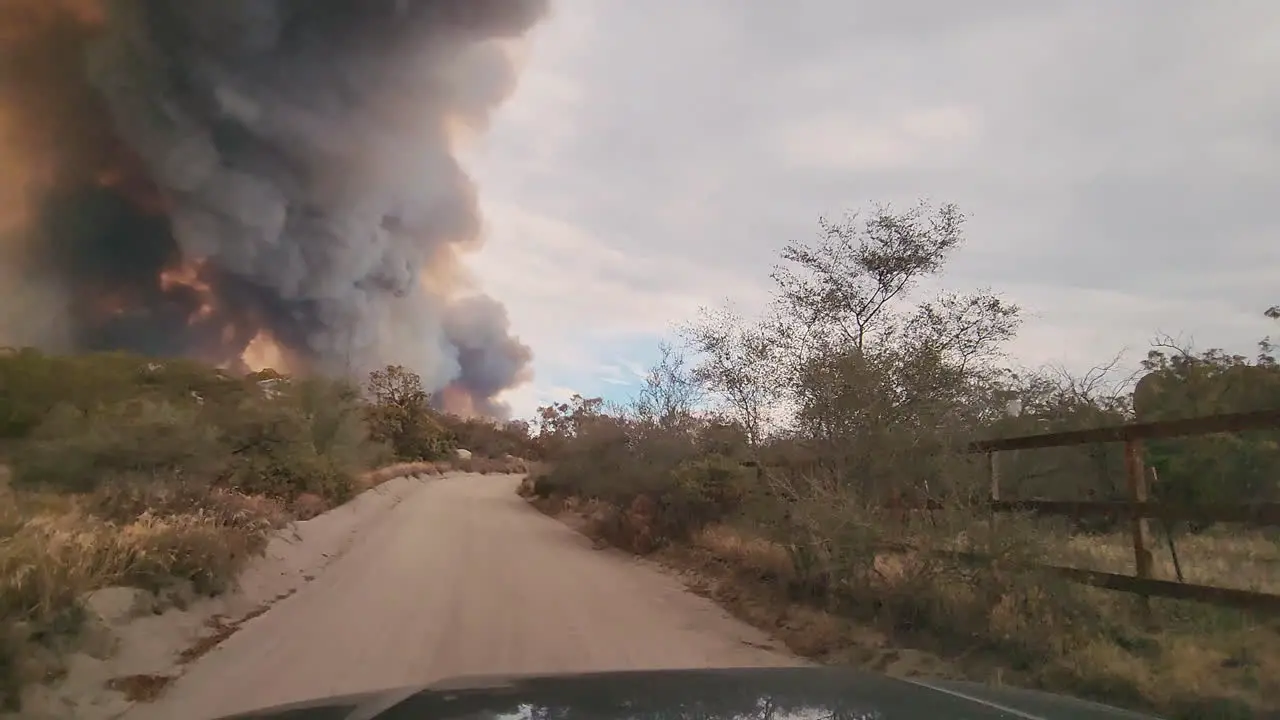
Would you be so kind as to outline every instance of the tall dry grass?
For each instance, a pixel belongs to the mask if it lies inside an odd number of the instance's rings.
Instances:
[[[103,487],[92,493],[75,495],[36,490],[13,489],[8,481],[7,470],[0,465],[0,706],[15,710],[22,686],[48,679],[47,652],[35,653],[35,648],[62,653],[74,647],[84,618],[82,601],[92,590],[125,585],[157,592],[180,584],[199,594],[212,595],[227,590],[245,564],[260,553],[275,532],[295,520],[306,519],[332,507],[332,501],[306,493],[290,501],[208,486],[161,483]],[[359,480],[364,490],[400,476],[439,472],[433,464],[411,463],[390,466],[366,473]]]
[[[1153,554],[1155,578],[1177,580],[1180,565],[1184,582],[1280,594],[1280,534],[1223,526],[1198,534],[1178,534],[1173,537],[1171,551],[1168,537],[1160,527],[1152,527],[1150,548]],[[1059,535],[1050,545],[1050,560],[1071,567],[1079,567],[1118,573],[1134,573],[1135,562],[1131,537],[1123,532],[1094,535]],[[1176,551],[1178,563],[1173,562]]]
[[[775,614],[746,616],[781,634],[796,647],[839,658],[858,657],[856,645],[866,639],[865,626],[834,631],[829,616],[851,617],[885,630],[890,641],[929,648],[945,657],[960,658],[957,674],[984,677],[1005,669],[1005,679],[1113,703],[1145,708],[1184,718],[1245,718],[1280,710],[1280,623],[1227,609],[1187,602],[1153,600],[1154,624],[1148,626],[1131,595],[1066,583],[1033,573],[1009,573],[1000,578],[938,574],[918,558],[887,552],[876,555],[856,608],[823,605],[821,615],[791,614],[785,623]],[[740,594],[765,596],[761,602],[796,602],[780,590],[800,576],[786,547],[741,527],[714,525],[701,530],[690,543],[695,555],[676,554],[684,561],[700,556],[713,562],[697,564],[703,570],[727,567],[729,582],[738,589],[727,596],[742,609]],[[1250,586],[1266,591],[1276,591],[1271,539],[1257,535],[1184,538],[1183,571],[1189,581],[1226,587]],[[1132,547],[1124,536],[1075,536],[1050,550],[1050,557],[1074,566],[1120,573],[1133,573]],[[921,620],[920,606],[931,607],[927,626],[893,627],[905,616]]]
[[[261,375],[237,376],[184,360],[161,361],[124,354],[51,356],[26,348],[0,358],[0,703],[14,704],[20,684],[33,680],[28,650],[33,643],[64,651],[81,626],[83,596],[95,589],[122,584],[152,590],[185,583],[197,592],[215,593],[225,589],[245,563],[264,546],[272,532],[291,521],[309,519],[381,483],[405,475],[438,474],[446,471],[523,472],[524,462],[511,456],[448,462],[410,462],[387,466],[398,455],[374,431],[380,407],[349,383],[318,378],[279,378],[264,389]],[[494,428],[471,422],[468,439],[484,440],[487,447],[519,446],[519,427]],[[435,421],[427,423],[438,436],[418,439],[445,450],[452,439]],[[411,385],[421,380],[400,368],[399,380]],[[424,404],[411,411],[435,417]]]
[[[483,474],[528,474],[531,465],[528,461],[510,455],[500,458],[478,457],[474,456],[467,459],[459,459],[397,463],[362,475],[360,479],[361,487],[367,488],[398,477],[414,475],[437,476],[449,472],[459,472]]]
[[[45,679],[37,676],[47,670],[23,662],[34,656],[32,643],[58,650],[78,631],[83,615],[80,602],[89,591],[120,585],[157,590],[184,580],[196,592],[210,594],[225,590],[241,566],[263,548],[271,532],[289,519],[281,503],[224,490],[211,491],[200,501],[182,509],[146,510],[127,518],[104,511],[112,506],[99,497],[74,497],[47,493],[15,491],[6,484],[0,488],[0,672],[0,704],[14,708],[21,685]]]
[[[941,672],[984,679],[1000,675],[1005,681],[1186,718],[1250,717],[1265,710],[1280,710],[1280,625],[1235,611],[1188,602],[1153,601],[1155,625],[1147,625],[1134,596],[1074,584],[1030,567],[1035,564],[1058,564],[1122,573],[1133,572],[1132,546],[1126,534],[1088,535],[1054,531],[1043,520],[1025,516],[1003,516],[994,534],[987,513],[973,507],[912,516],[906,523],[850,496],[808,490],[787,502],[751,491],[755,478],[735,475],[728,465],[700,460],[682,462],[677,473],[639,462],[619,477],[591,467],[602,455],[595,450],[591,457],[526,479],[519,491],[547,513],[566,513],[578,528],[599,542],[657,556],[700,578],[708,593],[744,618],[780,635],[798,652],[829,661],[893,665],[901,672]],[[1187,581],[1268,590],[1275,588],[1276,547],[1272,535],[1217,530],[1175,539]],[[656,519],[676,506],[703,508],[699,513],[682,515],[685,527],[675,534]],[[946,559],[950,550],[966,550],[1000,559],[991,567]],[[1173,578],[1171,557],[1156,550],[1160,573]],[[906,668],[900,658],[912,653],[932,660]],[[728,504],[688,504],[707,497],[736,498]],[[650,473],[638,483],[628,474]]]

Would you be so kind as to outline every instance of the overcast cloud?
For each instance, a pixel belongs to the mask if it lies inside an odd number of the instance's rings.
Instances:
[[[672,324],[728,297],[748,308],[762,303],[777,250],[788,240],[812,236],[818,218],[877,202],[954,201],[969,215],[968,241],[945,278],[955,288],[993,287],[1033,314],[1012,352],[1020,362],[1086,368],[1129,346],[1137,358],[1155,331],[1193,335],[1198,345],[1245,351],[1271,329],[1261,310],[1280,301],[1280,137],[1280,3],[1268,0],[1209,3],[1187,0],[1028,2],[1024,0],[792,0],[786,4],[718,0],[560,0],[555,15],[533,38],[520,88],[470,155],[487,215],[488,245],[472,262],[487,289],[508,304],[516,331],[535,348],[537,381],[510,396],[520,414],[571,391],[624,396]]]

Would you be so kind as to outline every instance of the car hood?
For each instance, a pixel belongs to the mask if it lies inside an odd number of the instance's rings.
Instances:
[[[1155,720],[1149,716],[1073,698],[1020,689],[956,681],[903,679],[844,668],[764,668],[754,669],[637,671],[541,676],[463,677],[425,686],[301,703],[232,716],[223,720],[456,720],[476,718],[524,720],[778,720],[995,720]]]

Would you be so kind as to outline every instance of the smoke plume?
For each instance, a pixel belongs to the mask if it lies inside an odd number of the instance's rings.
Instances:
[[[459,134],[484,129],[491,112],[514,89],[515,71],[505,42],[518,39],[547,13],[547,0],[0,0],[0,342],[70,350],[125,349],[157,355],[191,356],[232,367],[283,366],[294,372],[357,373],[391,362],[415,369],[451,410],[501,415],[495,396],[527,378],[531,351],[512,336],[504,307],[476,291],[458,264],[458,254],[477,246],[481,228],[475,188],[452,153]]]

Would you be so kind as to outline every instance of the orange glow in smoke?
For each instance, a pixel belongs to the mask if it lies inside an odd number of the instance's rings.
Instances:
[[[55,24],[71,22],[83,29],[94,30],[101,27],[106,19],[105,10],[101,0],[6,0],[0,3],[0,43],[11,44],[23,42]]]
[[[255,372],[270,369],[282,374],[289,374],[289,362],[286,352],[266,330],[260,330],[248,344],[241,356],[241,360],[250,371]]]
[[[162,215],[167,213],[169,206],[165,199],[160,193],[145,177],[140,168],[135,166],[137,160],[120,158],[112,165],[98,171],[95,180],[100,187],[113,190],[141,211],[150,215]]]
[[[199,306],[188,319],[188,325],[210,318],[216,311],[216,297],[210,284],[200,277],[203,262],[185,263],[185,264],[162,271],[159,278],[161,287],[164,291],[169,292],[182,288],[192,291],[198,299]]]
[[[455,385],[450,385],[439,391],[437,398],[440,406],[445,412],[464,418],[474,418],[480,415],[476,408],[472,396],[465,390]]]
[[[38,189],[42,189],[51,183],[52,170],[41,165],[26,146],[18,125],[18,120],[10,109],[0,105],[0,167],[5,168],[0,174],[0,233],[8,233],[21,228],[29,222],[30,209],[30,196]]]
[[[129,298],[121,292],[107,292],[96,297],[92,310],[95,315],[102,320],[123,315],[131,305]]]
[[[53,5],[61,5],[68,9],[82,24],[93,27],[101,26],[106,20],[105,11],[102,0],[61,0],[61,2],[54,2]]]

